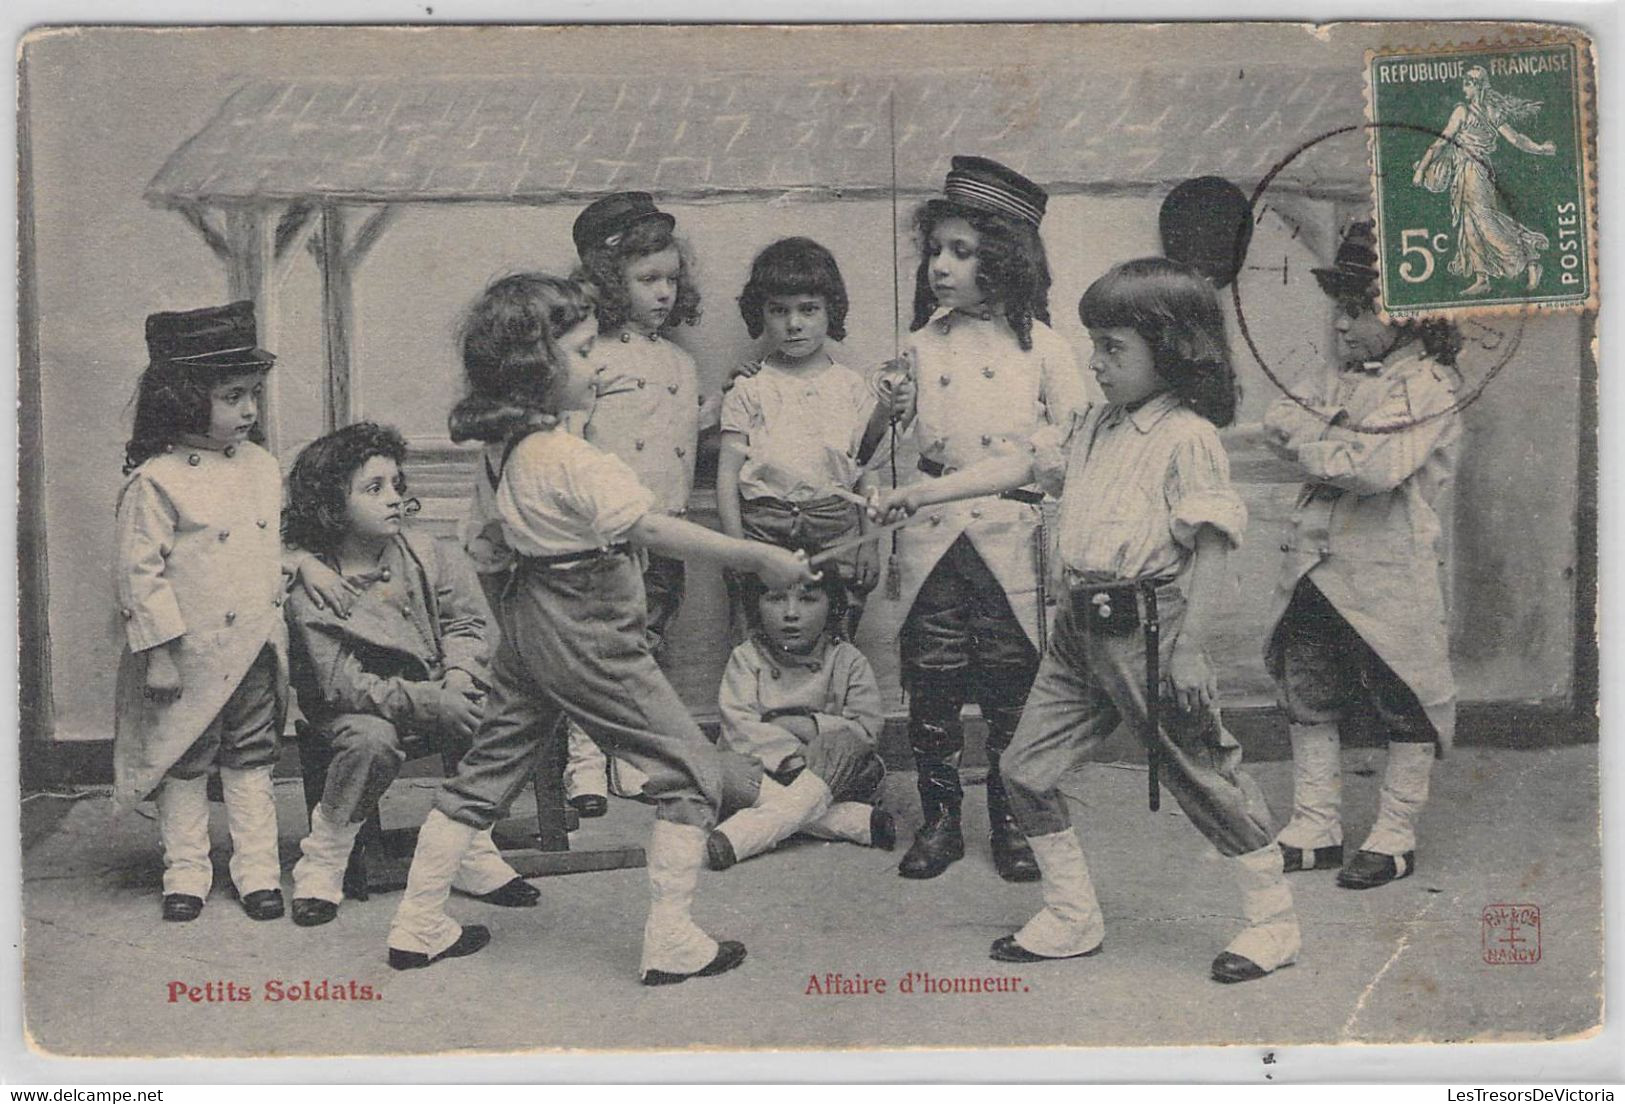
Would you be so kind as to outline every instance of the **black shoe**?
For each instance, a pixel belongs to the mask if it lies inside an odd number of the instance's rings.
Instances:
[[[1214,981],[1224,984],[1231,984],[1259,979],[1266,976],[1270,973],[1248,958],[1229,951],[1223,951],[1215,958],[1211,966],[1211,976]],[[1283,969],[1293,964],[1289,962],[1281,965],[1278,969]]]
[[[285,915],[284,901],[280,889],[266,889],[252,892],[243,897],[241,903],[246,914],[253,920],[264,921],[279,919]]]
[[[496,889],[484,894],[469,894],[476,899],[500,907],[523,908],[535,907],[539,901],[541,894],[537,888],[518,876]]]
[[[1040,880],[1041,872],[1030,846],[1012,818],[1006,817],[993,822],[990,840],[993,859],[996,870],[1002,879],[1011,882],[1030,882]]]
[[[607,799],[604,795],[596,794],[582,794],[568,800],[568,804],[584,819],[597,818],[606,815],[608,807]]]
[[[200,915],[204,905],[204,899],[190,894],[172,893],[162,895],[162,916],[165,921],[178,922],[188,922],[194,920]]]
[[[1002,937],[995,941],[990,948],[990,958],[997,961],[1026,963],[1056,961],[1094,956],[1103,950],[1103,941],[1090,950],[1069,956],[1046,956],[1037,954],[1026,949],[1016,942],[1014,935]]]
[[[895,820],[891,815],[879,806],[873,806],[870,817],[871,847],[888,852],[894,850],[897,841]]]
[[[303,927],[319,926],[330,922],[336,918],[339,908],[337,903],[318,898],[294,898],[291,905],[291,916],[295,925]]]
[[[921,828],[899,866],[899,875],[912,879],[927,879],[939,876],[954,862],[964,857],[964,843],[957,809],[942,808],[936,811]]]
[[[1361,849],[1339,873],[1336,880],[1339,887],[1358,890],[1374,888],[1409,876],[1415,870],[1415,851],[1409,851],[1400,856],[1390,856]]]
[[[1343,866],[1344,852],[1341,844],[1312,849],[1312,863],[1305,864],[1305,850],[1278,843],[1283,856],[1283,873],[1335,868]]]
[[[642,975],[641,982],[647,986],[677,985],[691,977],[706,977],[719,975],[735,968],[743,962],[746,956],[746,948],[742,943],[735,941],[720,941],[716,954],[709,964],[692,973],[674,973],[661,970],[649,970]]]
[[[714,871],[723,871],[736,864],[738,860],[730,840],[720,831],[712,830],[706,841],[706,855],[708,868]]]
[[[448,948],[433,956],[418,952],[390,948],[388,952],[388,963],[392,969],[401,970],[424,968],[443,959],[469,956],[477,952],[490,942],[490,932],[486,927],[479,925],[469,925],[462,928],[459,938]]]

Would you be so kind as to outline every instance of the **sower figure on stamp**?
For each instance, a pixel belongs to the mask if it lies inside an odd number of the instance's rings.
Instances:
[[[406,483],[400,469],[407,445],[395,429],[361,421],[320,438],[301,451],[290,474],[284,524],[287,539],[315,553],[361,589],[345,619],[298,593],[289,602],[291,681],[314,738],[331,751],[323,794],[310,813],[311,830],[301,844],[302,857],[294,869],[293,922],[309,928],[334,920],[342,899],[344,874],[361,827],[397,775],[404,760],[403,736],[418,733],[459,754],[466,748],[481,718],[491,640],[489,612],[470,564],[462,554],[447,555],[432,539],[404,528]],[[541,895],[501,858],[488,830],[476,837],[454,879],[455,888],[499,906],[534,906]]]
[[[1039,229],[1048,196],[1039,186],[1003,165],[978,157],[954,157],[943,197],[927,201],[914,217],[921,258],[916,280],[912,342],[905,354],[913,386],[898,388],[900,425],[912,420],[922,477],[933,480],[1003,449],[1022,448],[1041,426],[1067,426],[1083,400],[1083,385],[1072,349],[1048,327],[1049,272]],[[977,703],[987,726],[987,793],[994,864],[1007,881],[1029,881],[1040,874],[1009,808],[999,758],[1015,731],[1037,666],[1042,638],[1040,491],[1019,487],[934,509],[929,519],[899,532],[900,595],[908,611],[900,635],[901,661],[924,824],[898,868],[904,878],[934,878],[965,853],[960,824],[962,792],[958,768],[963,739],[959,713],[968,700]]]
[[[1205,652],[1229,550],[1239,544],[1247,513],[1230,485],[1228,462],[1215,427],[1230,424],[1237,399],[1221,314],[1213,289],[1196,269],[1158,257],[1119,264],[1089,287],[1078,306],[1095,348],[1090,364],[1108,401],[953,475],[903,488],[886,499],[887,513],[913,514],[940,503],[1040,480],[1062,492],[1057,549],[1068,592],[1004,763],[1013,809],[1041,868],[1044,907],[1017,932],[992,944],[994,960],[1028,962],[1089,956],[1101,949],[1106,925],[1059,782],[1124,720],[1161,764],[1163,779],[1192,823],[1232,863],[1248,925],[1211,964],[1217,982],[1251,981],[1295,961],[1301,936],[1267,804],[1241,765],[1242,749],[1221,723],[1215,677]]]
[[[1264,422],[1268,446],[1301,467],[1307,479],[1294,514],[1272,616],[1265,658],[1292,726],[1295,781],[1294,814],[1278,838],[1288,872],[1343,865],[1338,723],[1358,707],[1370,710],[1383,730],[1389,749],[1376,820],[1365,842],[1338,875],[1339,886],[1362,890],[1408,876],[1415,868],[1415,822],[1427,799],[1431,766],[1453,739],[1455,697],[1439,571],[1440,523],[1433,504],[1453,476],[1461,434],[1452,379],[1461,340],[1456,328],[1440,320],[1386,324],[1375,314],[1375,257],[1371,222],[1351,226],[1332,268],[1313,270],[1325,291],[1338,303],[1337,336],[1341,367],[1321,372],[1272,405]]]

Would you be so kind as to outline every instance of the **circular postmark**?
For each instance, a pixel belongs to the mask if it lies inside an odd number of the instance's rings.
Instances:
[[[1477,313],[1445,316],[1437,313],[1420,317],[1399,317],[1389,321],[1399,329],[1416,330],[1424,326],[1449,326],[1457,329],[1461,343],[1454,365],[1440,367],[1455,377],[1451,382],[1454,398],[1447,406],[1418,416],[1389,420],[1337,421],[1340,428],[1373,435],[1403,433],[1422,425],[1459,414],[1479,398],[1517,352],[1521,344],[1526,318],[1522,312],[1480,317]],[[1372,131],[1388,129],[1412,132],[1457,145],[1435,128],[1413,124],[1365,122],[1331,129],[1300,144],[1269,169],[1250,196],[1255,219],[1261,219],[1271,189],[1289,168],[1313,178],[1319,175],[1310,164],[1304,174],[1305,161],[1336,150],[1336,142],[1358,141],[1364,147]],[[1237,279],[1229,286],[1238,329],[1255,363],[1276,388],[1302,408],[1330,424],[1332,419],[1282,377],[1307,378],[1330,367],[1325,354],[1311,341],[1311,350],[1319,356],[1318,362],[1302,363],[1295,373],[1290,363],[1274,363],[1263,347],[1264,339],[1249,322],[1244,300],[1246,279]],[[1246,247],[1238,241],[1238,270]],[[1510,209],[1513,199],[1495,185]],[[1332,299],[1325,297],[1329,317]]]

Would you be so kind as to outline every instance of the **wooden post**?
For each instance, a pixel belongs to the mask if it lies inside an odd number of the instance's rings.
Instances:
[[[254,301],[258,339],[261,347],[275,352],[277,345],[277,281],[273,278],[275,221],[266,207],[235,206],[226,210],[226,234],[229,296],[232,300],[249,299]],[[278,395],[278,373],[273,370],[267,376],[261,420],[269,448],[275,453],[281,438]]]
[[[326,374],[323,409],[324,432],[329,432],[354,420],[357,406],[351,371],[351,350],[353,299],[350,265],[345,243],[345,211],[336,204],[322,204],[319,251],[323,312],[323,345]]]

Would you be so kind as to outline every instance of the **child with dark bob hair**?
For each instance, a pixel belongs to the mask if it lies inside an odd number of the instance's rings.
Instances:
[[[722,448],[718,469],[718,511],[724,533],[816,550],[860,534],[868,522],[853,493],[864,476],[864,466],[888,425],[890,404],[880,402],[862,375],[837,361],[826,342],[844,338],[848,296],[836,259],[825,247],[805,237],[779,239],[759,252],[737,303],[751,338],[763,339],[758,360],[746,368],[724,399],[721,418]],[[847,588],[842,614],[830,627],[850,640],[856,630],[867,594],[878,578],[878,549],[870,542],[842,553],[834,565]],[[748,620],[755,606],[733,586],[735,604]]]
[[[1094,349],[1090,364],[1107,399],[1059,427],[1035,434],[1026,449],[1010,450],[938,479],[900,489],[888,498],[889,513],[901,514],[1038,480],[1061,493],[1056,547],[1065,588],[1056,624],[1002,765],[1014,814],[1041,870],[1043,908],[1018,931],[993,943],[990,954],[998,961],[1023,962],[1090,956],[1100,950],[1106,925],[1060,782],[1124,721],[1162,765],[1162,778],[1192,824],[1228,859],[1240,889],[1246,926],[1211,963],[1213,979],[1224,983],[1257,979],[1296,960],[1301,936],[1268,808],[1257,785],[1241,767],[1242,749],[1220,720],[1216,678],[1207,656],[1230,551],[1240,544],[1247,512],[1230,484],[1228,461],[1215,426],[1233,416],[1234,402],[1223,320],[1212,285],[1192,267],[1157,258],[1120,263],[1089,287],[1079,306]]]
[[[842,342],[846,336],[845,322],[849,308],[848,292],[833,254],[818,242],[804,237],[792,237],[778,240],[761,251],[754,260],[748,280],[738,299],[739,309],[751,339],[761,338],[765,328],[764,311],[771,297],[820,296],[824,301],[827,338]]]
[[[1132,329],[1147,343],[1157,375],[1181,401],[1218,428],[1233,422],[1239,393],[1225,340],[1225,325],[1216,295],[1196,270],[1175,261],[1154,257],[1120,263],[1090,285],[1078,304],[1080,319],[1089,330]]]
[[[392,428],[362,421],[319,438],[299,453],[289,477],[284,531],[361,588],[348,618],[342,619],[296,595],[289,604],[291,680],[310,731],[303,746],[327,761],[325,784],[294,872],[293,921],[300,926],[316,926],[334,920],[345,892],[344,877],[360,829],[400,770],[405,736],[417,734],[455,755],[466,748],[481,717],[490,648],[488,608],[465,557],[404,526],[412,509],[401,468],[407,450],[402,436]],[[455,876],[454,887],[496,905],[534,906],[540,894],[502,860],[487,831],[477,836]]]

